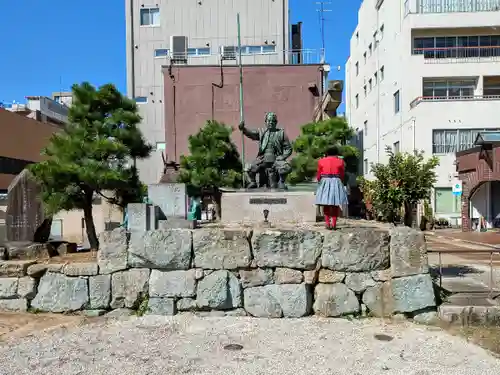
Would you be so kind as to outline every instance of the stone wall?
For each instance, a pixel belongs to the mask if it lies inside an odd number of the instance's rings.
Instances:
[[[425,241],[422,233],[409,228],[386,229],[362,227],[353,227],[335,231],[325,231],[317,229],[284,230],[274,229],[226,229],[216,228],[160,230],[130,233],[120,229],[101,234],[97,263],[65,264],[36,264],[32,261],[0,261],[0,309],[17,311],[31,309],[35,311],[68,312],[83,310],[90,314],[104,313],[111,310],[130,312],[137,309],[147,314],[171,315],[184,311],[196,311],[202,314],[225,315],[249,315],[257,317],[301,317],[312,314],[330,317],[364,314],[376,316],[389,316],[396,313],[413,314],[436,307],[432,282],[429,274]]]

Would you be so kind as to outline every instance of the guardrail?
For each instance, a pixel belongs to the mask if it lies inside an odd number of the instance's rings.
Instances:
[[[445,13],[470,13],[481,12],[500,11],[500,0],[454,0],[406,0],[404,4],[405,14],[422,14]]]
[[[458,63],[477,62],[500,61],[500,46],[478,46],[474,47],[446,47],[424,48],[413,48],[412,54],[418,56],[424,56],[424,63]]]
[[[249,50],[241,55],[241,60],[243,65],[261,64],[280,65],[285,61],[285,64],[293,65],[314,64],[325,64],[325,53],[323,49],[303,49],[301,50],[286,50],[284,51],[276,50],[268,52],[260,51],[253,52]],[[235,49],[234,51],[222,53],[192,54],[176,55],[174,56],[169,52],[153,58],[158,59],[164,59],[175,65],[211,65],[223,63],[225,65],[236,65],[239,61],[239,54]]]
[[[500,95],[475,95],[471,96],[458,96],[436,97],[429,97],[421,96],[414,99],[410,104],[411,109],[415,107],[419,104],[423,102],[440,102],[444,101],[448,102],[453,101],[493,101],[500,100]]]
[[[489,266],[490,268],[489,292],[488,296],[491,297],[494,291],[493,258],[493,254],[500,254],[500,249],[493,248],[491,249],[479,249],[475,250],[471,249],[449,250],[427,250],[428,253],[438,253],[439,271],[439,287],[442,288],[443,268],[442,258],[442,254],[490,254]],[[484,290],[471,290],[467,289],[466,293],[484,293]]]

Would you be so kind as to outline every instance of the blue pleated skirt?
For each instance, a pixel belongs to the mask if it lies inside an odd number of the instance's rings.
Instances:
[[[348,205],[348,199],[346,189],[339,177],[321,177],[317,190],[316,195],[316,205],[329,206],[340,206],[342,207]]]

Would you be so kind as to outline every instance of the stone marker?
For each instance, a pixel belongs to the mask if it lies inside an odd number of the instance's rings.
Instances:
[[[132,203],[127,205],[128,225],[128,230],[133,231],[142,232],[150,230],[151,221],[150,217],[151,213],[150,205],[145,203]]]
[[[6,232],[8,241],[23,241],[46,242],[49,238],[52,219],[45,217],[43,206],[39,198],[40,189],[39,185],[35,182],[30,172],[25,168],[11,183],[8,188],[8,197],[6,217]]]
[[[158,184],[152,184],[148,186],[148,197],[155,205],[159,206],[162,212],[167,218],[171,217],[186,218],[187,212],[187,189],[185,184],[181,183],[162,183]]]

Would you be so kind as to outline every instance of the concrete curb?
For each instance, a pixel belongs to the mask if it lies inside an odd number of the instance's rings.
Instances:
[[[443,321],[450,324],[459,324],[463,326],[487,325],[494,326],[498,326],[500,321],[500,306],[463,306],[447,304],[444,304],[438,307],[438,316]]]

